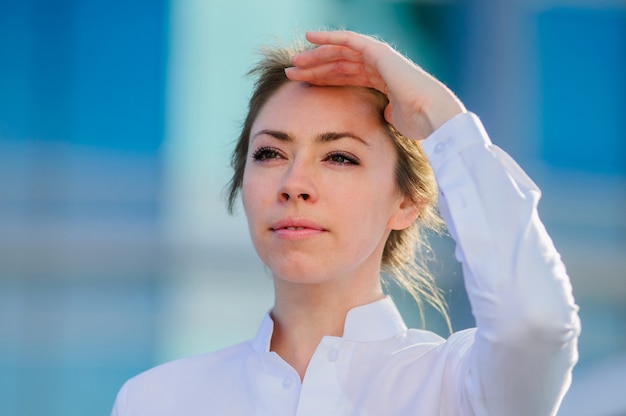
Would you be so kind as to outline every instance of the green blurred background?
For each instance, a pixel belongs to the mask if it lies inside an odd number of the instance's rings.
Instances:
[[[243,213],[227,216],[222,191],[229,178],[229,153],[244,115],[251,84],[244,76],[260,45],[293,38],[312,28],[346,28],[380,36],[447,83],[484,122],[494,142],[511,154],[544,190],[540,213],[570,271],[583,325],[574,383],[560,415],[626,416],[626,149],[626,2],[603,0],[421,0],[248,0],[244,1],[182,0],[0,0],[0,415],[45,416],[109,415],[117,390],[127,378],[156,364],[183,356],[207,352],[251,337],[272,302],[271,281],[250,247]],[[455,330],[474,325],[450,239],[440,238],[433,241],[440,254],[433,268],[447,293]],[[411,325],[422,326],[408,296],[397,295],[401,310]],[[428,312],[428,327],[445,336],[442,319]]]

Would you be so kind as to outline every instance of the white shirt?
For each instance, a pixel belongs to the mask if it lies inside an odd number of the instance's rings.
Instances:
[[[509,156],[491,143],[478,118],[469,112],[453,118],[423,142],[440,187],[440,210],[451,234],[457,243],[456,258],[462,262],[465,282],[478,328],[455,333],[446,340],[428,331],[407,329],[390,298],[352,309],[347,316],[342,337],[324,336],[313,355],[302,384],[296,371],[269,349],[273,323],[268,313],[254,339],[213,353],[174,361],[154,368],[128,381],[119,392],[112,416],[219,415],[299,415],[457,415],[530,416],[553,415],[570,383],[571,370],[577,359],[577,341],[580,325],[565,267],[538,217],[536,208],[540,195],[538,188]]]

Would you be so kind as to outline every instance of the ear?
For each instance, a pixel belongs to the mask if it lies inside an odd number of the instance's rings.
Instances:
[[[402,230],[407,228],[412,225],[419,216],[422,210],[422,204],[417,205],[408,197],[402,196],[397,205],[395,206],[387,226],[392,230]]]

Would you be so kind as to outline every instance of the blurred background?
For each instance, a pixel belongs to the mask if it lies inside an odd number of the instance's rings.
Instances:
[[[444,81],[482,119],[494,142],[511,154],[544,190],[540,214],[569,268],[583,326],[575,378],[560,415],[626,416],[626,61],[626,2],[619,0],[317,0],[214,0],[0,0],[0,402],[4,416],[109,415],[116,393],[126,379],[154,365],[183,356],[210,351],[251,337],[272,302],[271,281],[251,248],[241,208],[235,216],[227,216],[222,191],[230,177],[229,154],[243,118],[251,84],[245,75],[260,45],[298,37],[309,28],[347,28],[381,36]],[[447,238],[432,240],[440,255],[433,268],[447,293],[455,330],[473,325],[459,267],[452,258],[453,245]],[[422,326],[408,296],[397,295],[401,310],[410,325]],[[440,317],[428,312],[427,326],[446,336]]]

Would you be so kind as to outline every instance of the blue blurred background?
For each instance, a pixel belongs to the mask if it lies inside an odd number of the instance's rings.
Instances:
[[[347,28],[381,36],[448,84],[482,119],[494,142],[514,156],[545,192],[539,212],[569,268],[583,324],[579,364],[560,415],[626,416],[626,191],[626,4],[620,0],[448,0],[292,0],[238,1],[188,0],[0,0],[0,399],[2,415],[108,415],[118,389],[127,378],[158,363],[178,357],[210,351],[253,336],[262,316],[272,305],[272,283],[251,248],[242,213],[227,216],[221,191],[229,178],[229,153],[243,117],[251,83],[244,75],[261,44],[290,39],[310,28]],[[473,325],[458,266],[452,260],[452,243],[444,238],[432,242],[441,253],[434,269],[447,292],[455,330]],[[408,297],[398,296],[402,312],[411,325],[422,325]],[[441,319],[429,312],[428,326],[445,335]]]

